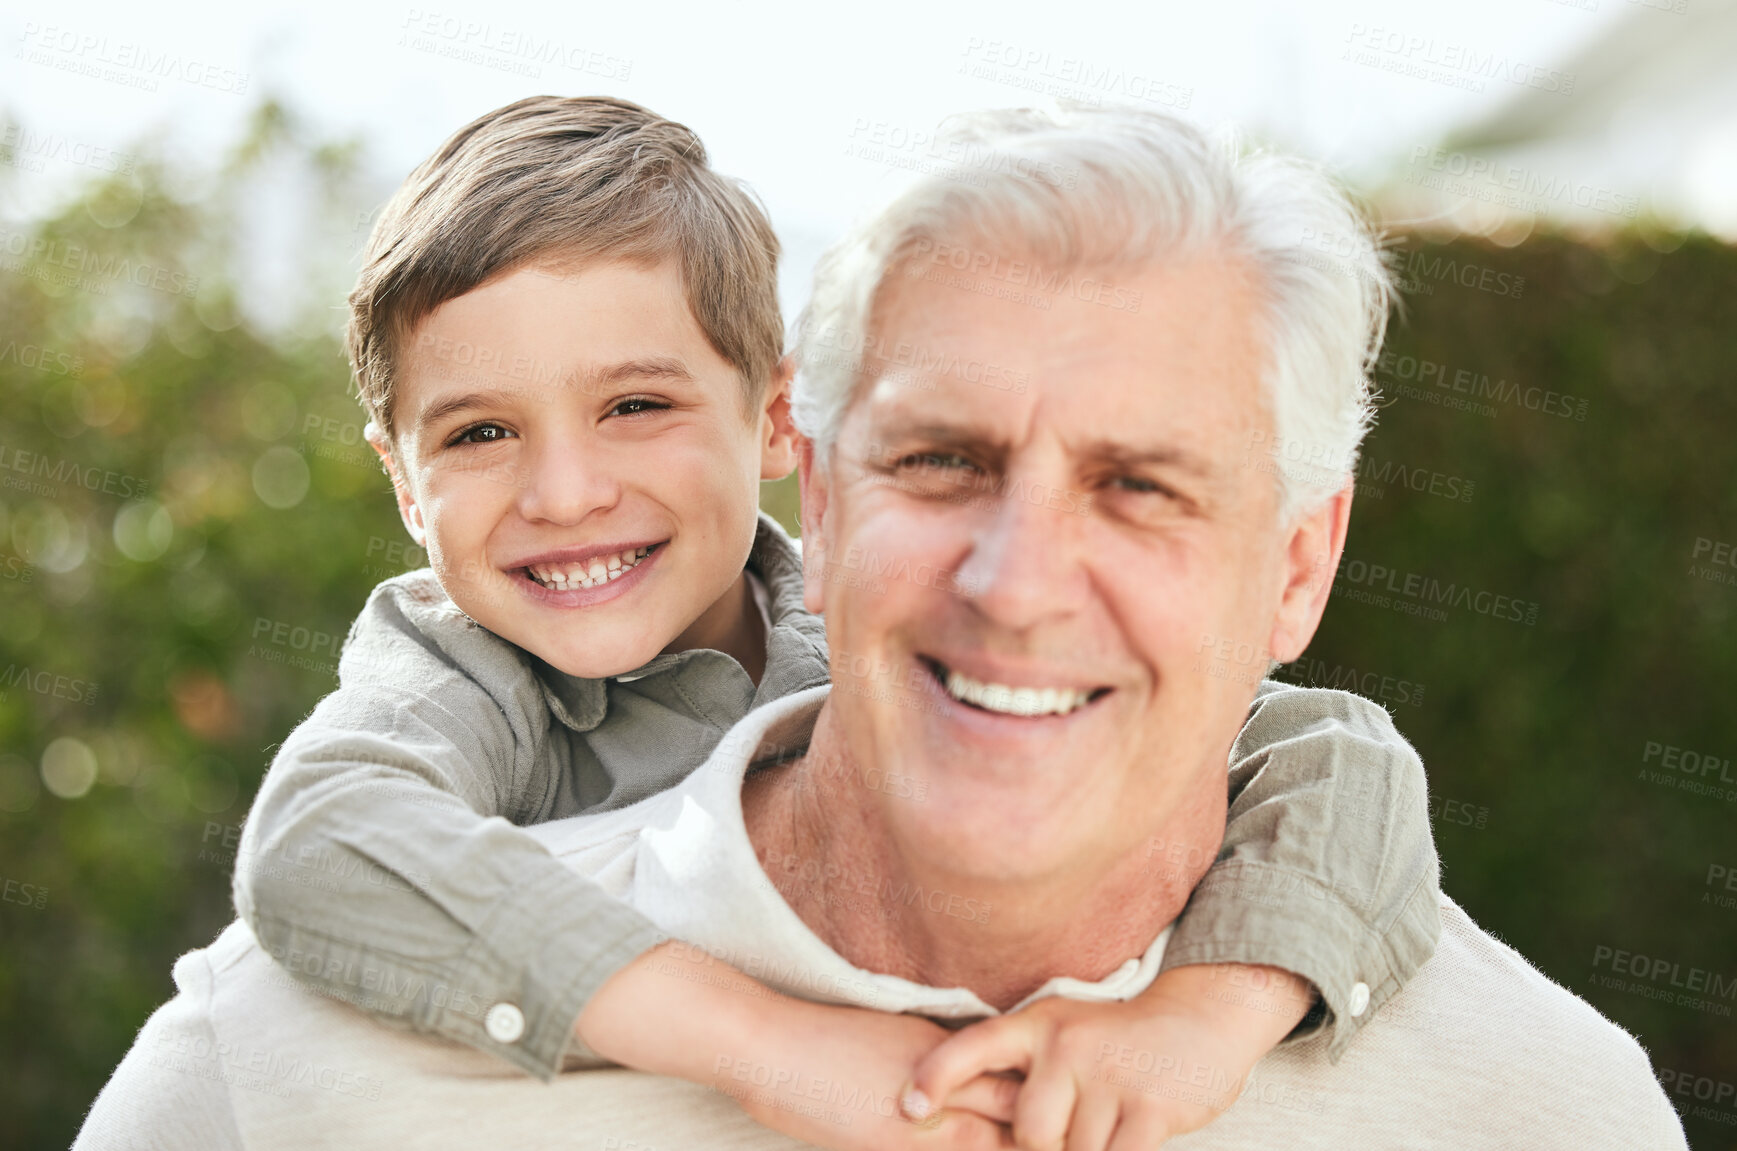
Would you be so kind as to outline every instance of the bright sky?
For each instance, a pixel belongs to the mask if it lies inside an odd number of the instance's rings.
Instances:
[[[1031,102],[1033,87],[1175,107],[1209,126],[1231,121],[1322,159],[1352,178],[1376,174],[1522,89],[1509,78],[1477,79],[1455,64],[1469,53],[1505,60],[1512,74],[1543,76],[1633,7],[1632,0],[1321,0],[1302,13],[1276,0],[1175,3],[887,2],[843,8],[817,3],[587,3],[473,0],[417,5],[356,0],[173,0],[148,4],[23,0],[0,25],[10,37],[0,78],[0,109],[32,131],[58,134],[79,145],[125,148],[147,135],[162,135],[193,174],[221,153],[258,97],[274,94],[336,136],[360,134],[383,195],[451,130],[490,108],[534,92],[619,94],[689,124],[706,140],[718,168],[748,180],[767,202],[789,251],[786,289],[805,281],[817,253],[847,222],[884,198],[925,155],[920,140],[949,111]],[[9,215],[42,203],[83,171],[63,162],[16,182],[0,212]],[[1388,70],[1419,62],[1424,76]]]

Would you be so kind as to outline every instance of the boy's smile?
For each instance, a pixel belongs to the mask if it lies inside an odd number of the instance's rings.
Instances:
[[[410,334],[397,390],[395,483],[404,520],[453,602],[481,625],[570,674],[594,679],[630,671],[663,651],[708,646],[729,652],[757,673],[759,625],[742,573],[756,530],[759,481],[786,475],[794,460],[782,381],[771,381],[749,414],[741,375],[713,348],[690,311],[678,266],[617,261],[520,267],[440,306]]]

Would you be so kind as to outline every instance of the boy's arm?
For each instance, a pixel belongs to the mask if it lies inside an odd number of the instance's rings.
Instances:
[[[460,617],[448,619],[398,588],[382,587],[370,600],[345,646],[341,683],[286,740],[261,787],[237,852],[234,887],[237,909],[270,954],[297,979],[387,1021],[466,1042],[547,1079],[558,1071],[578,1014],[591,995],[621,967],[665,937],[646,919],[555,859],[541,843],[506,819],[533,817],[553,785],[532,754],[550,721],[548,706],[518,651]]]
[[[1359,695],[1265,681],[1231,755],[1229,820],[1218,860],[1197,885],[1166,949],[1162,967],[1229,963],[1280,967],[1314,983],[1326,1008],[1291,1039],[1331,1028],[1327,1053],[1336,1062],[1355,1033],[1433,955],[1439,935],[1439,866],[1429,824],[1426,781],[1420,758],[1394,727],[1386,710]]]

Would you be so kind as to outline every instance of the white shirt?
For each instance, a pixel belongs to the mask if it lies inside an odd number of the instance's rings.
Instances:
[[[547,1086],[480,1051],[383,1027],[355,1009],[304,990],[236,922],[211,947],[185,955],[175,967],[178,996],[155,1014],[95,1105],[74,1148],[145,1147],[351,1148],[604,1147],[787,1149],[798,1144],[753,1122],[727,1096],[690,1083],[618,1069],[576,1071]],[[1180,1151],[1281,1147],[1312,1151],[1354,1148],[1662,1151],[1687,1148],[1679,1122],[1635,1040],[1476,926],[1445,898],[1439,952],[1358,1036],[1337,1066],[1327,1062],[1324,1035],[1277,1050],[1260,1063],[1237,1104],[1207,1129],[1166,1144]],[[686,782],[629,808],[533,827],[555,854],[669,931],[774,986],[805,998],[954,1019],[995,1014],[969,989],[933,988],[854,967],[818,938],[780,898],[756,858],[740,812],[741,783],[749,766],[773,749],[804,747],[828,689],[821,686],[750,712]],[[1032,995],[1121,1000],[1139,993],[1155,978],[1169,930],[1101,982],[1056,978]],[[1146,1091],[1197,1092],[1213,1088],[1189,1067],[1162,1070],[1134,1051],[1103,1069]],[[821,1083],[815,1098],[834,1110],[853,1102]]]

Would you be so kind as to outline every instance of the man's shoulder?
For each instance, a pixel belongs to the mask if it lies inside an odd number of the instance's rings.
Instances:
[[[1475,922],[1451,898],[1440,897],[1442,933],[1438,952],[1406,988],[1381,1008],[1366,1033],[1373,1059],[1404,1057],[1445,1077],[1438,1085],[1475,1089],[1487,1109],[1487,1128],[1498,1132],[1517,1122],[1524,1131],[1550,1132],[1562,1146],[1684,1148],[1680,1123],[1656,1079],[1648,1055],[1635,1038]]]
[[[1467,1147],[1523,1147],[1534,1151],[1687,1151],[1679,1120],[1653,1075],[1648,1055],[1632,1037],[1472,921],[1460,907],[1444,896],[1440,898],[1442,933],[1437,952],[1400,991],[1377,1010],[1336,1064],[1328,1062],[1324,1035],[1278,1049],[1258,1065],[1243,1093],[1219,1122],[1174,1142],[1179,1151],[1281,1145],[1296,1151],[1335,1151],[1346,1146],[1404,1146],[1415,1151],[1462,1151]]]

